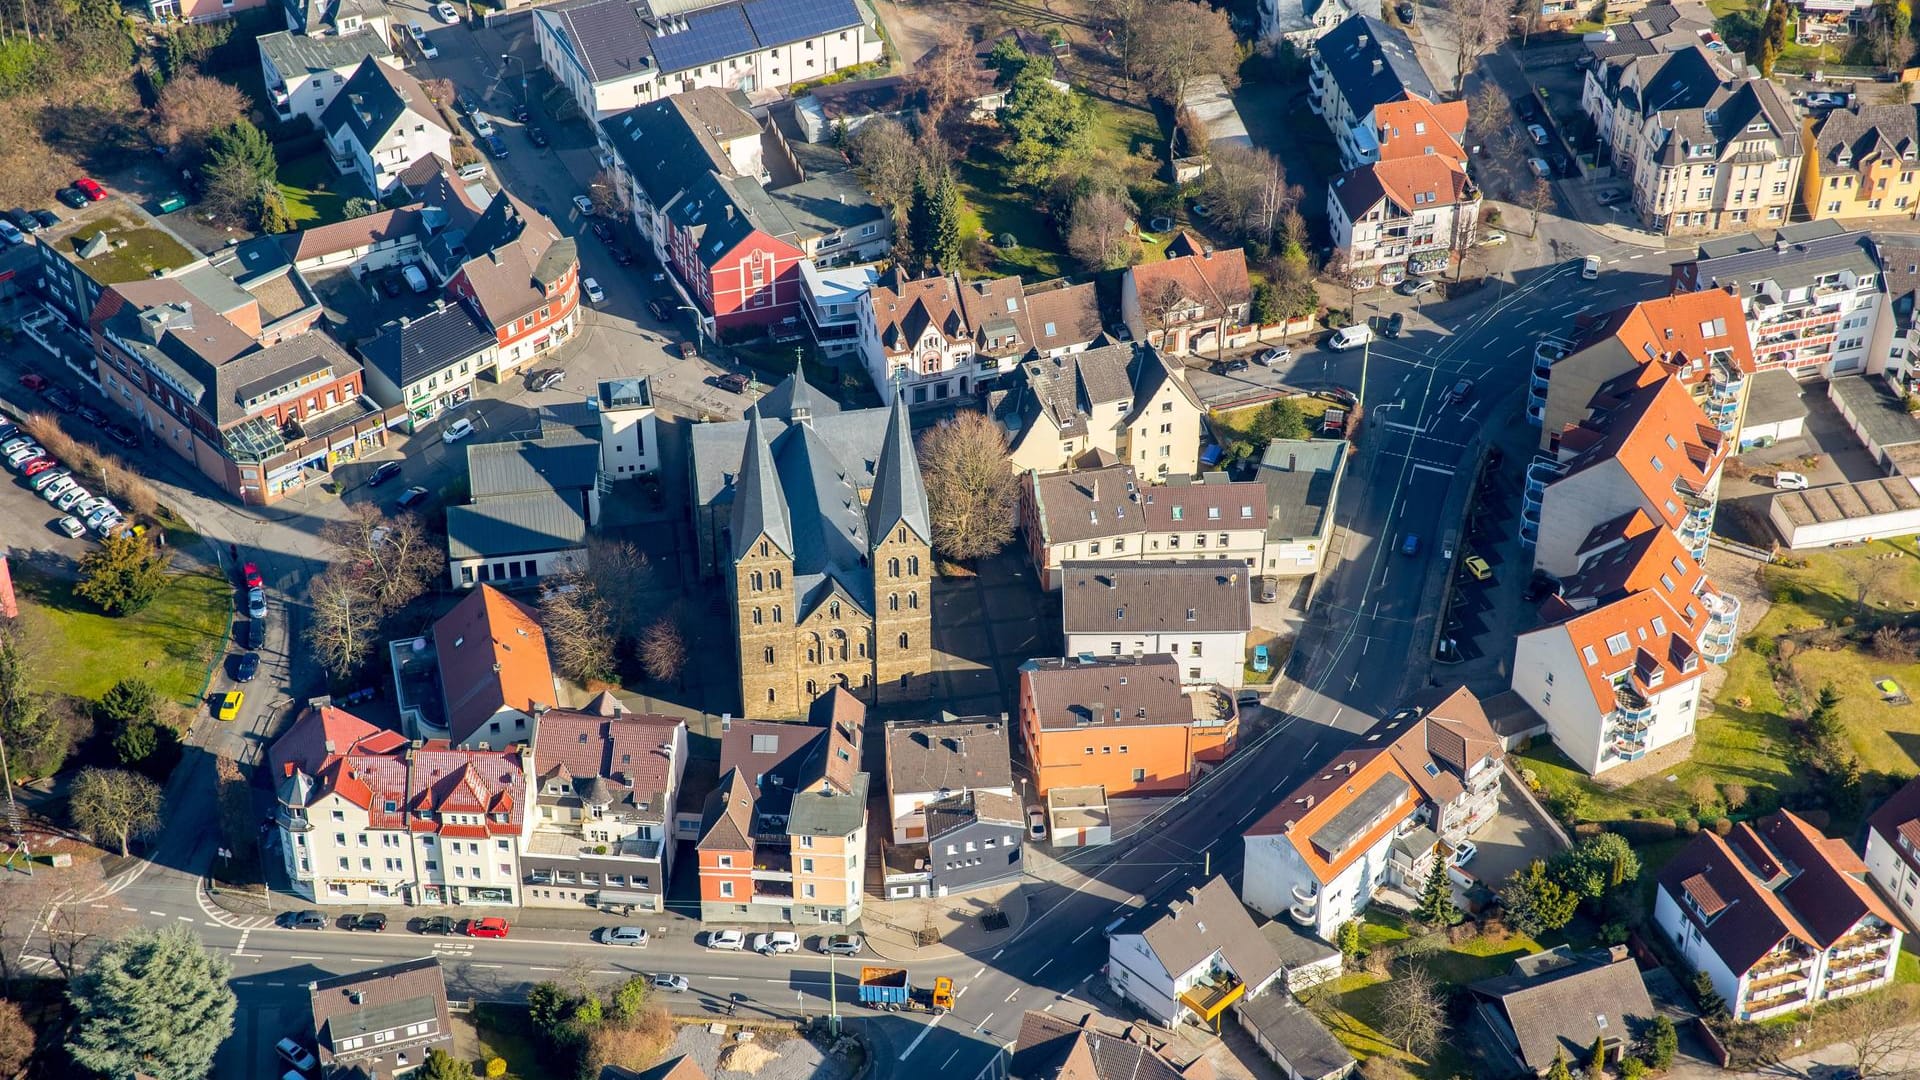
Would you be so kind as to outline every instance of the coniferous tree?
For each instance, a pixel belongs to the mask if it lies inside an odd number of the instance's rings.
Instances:
[[[158,930],[138,929],[106,945],[70,985],[67,994],[75,1014],[67,1049],[79,1066],[105,1076],[151,1075],[161,1080],[199,1080],[209,1074],[218,1048],[232,1031],[235,1002],[229,964],[205,950],[191,932],[184,928],[170,927]]]

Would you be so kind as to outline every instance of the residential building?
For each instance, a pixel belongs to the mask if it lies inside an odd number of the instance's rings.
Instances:
[[[165,25],[173,22],[206,23],[230,19],[243,12],[255,10],[268,6],[269,0],[146,0],[148,18],[156,24]]]
[[[861,338],[861,309],[865,294],[881,280],[880,272],[868,265],[822,268],[807,260],[800,263],[802,310],[816,346],[827,356],[841,356],[859,349]]]
[[[602,442],[597,426],[584,430],[562,420],[550,406],[542,412],[538,436],[481,443],[469,442],[466,447],[469,503],[446,508],[450,580],[457,589],[488,582],[509,587],[534,586],[547,577],[587,566],[586,529],[599,521]],[[597,412],[580,409],[597,424]]]
[[[1057,283],[1046,291],[1024,289],[1018,276],[962,282],[957,273],[908,281],[897,269],[891,278],[882,278],[859,298],[860,350],[874,386],[895,386],[913,404],[943,404],[973,392],[982,379],[1010,371],[1024,357],[1059,358],[1085,350],[1102,333],[1093,282],[1071,287]],[[1033,311],[1044,296],[1046,311]]]
[[[1183,686],[1179,665],[1172,656],[1163,655],[1036,658],[1021,665],[1017,723],[1037,798],[1057,787],[1104,786],[1107,796],[1178,794],[1228,757],[1238,745],[1238,707],[1231,694],[1208,686],[1190,690]]]
[[[1583,418],[1596,393],[1606,384],[1637,369],[1656,364],[1685,385],[1717,429],[1726,437],[1738,440],[1756,364],[1740,300],[1727,290],[1709,289],[1663,297],[1615,309],[1581,328],[1575,339],[1544,339],[1535,349],[1529,399],[1529,420],[1542,425],[1541,449],[1551,450],[1562,430]]]
[[[432,1049],[452,1053],[454,1036],[444,978],[438,957],[425,957],[307,983],[312,1024],[310,1043],[315,1047],[319,1080],[393,1080],[420,1067]]]
[[[641,376],[601,381],[597,389],[597,409],[601,447],[600,474],[608,479],[617,480],[652,474],[659,468],[660,454],[656,415],[649,377]]]
[[[655,100],[703,89],[731,90],[762,99],[795,83],[816,80],[850,66],[881,60],[885,44],[869,14],[852,0],[702,0],[575,0],[534,10],[534,30],[543,66],[568,92],[583,115],[593,122]]]
[[[1636,509],[1596,528],[1578,553],[1579,567],[1541,607],[1542,626],[1517,636],[1511,687],[1543,718],[1556,746],[1580,768],[1595,775],[1692,735],[1706,662],[1721,663],[1732,654],[1740,603],[1714,586],[1690,551],[1643,510]]]
[[[1920,891],[1920,781],[1909,781],[1878,807],[1869,818],[1864,862],[1873,881],[1911,925],[1920,909],[1915,894]]]
[[[1008,797],[1013,795],[1009,727],[1006,716],[961,718],[944,715],[940,719],[895,721],[885,725],[885,764],[892,844],[901,845],[925,843],[929,838],[926,808],[952,796],[981,791]]]
[[[1215,1072],[1204,1055],[1196,1055],[1191,1047],[1144,1027],[1107,1018],[1095,1012],[1063,1016],[1041,1010],[1029,1010],[1022,1016],[1019,1032],[1004,1066],[1007,1080],[1214,1080]]]
[[[1800,210],[1809,218],[1846,220],[1892,216],[1913,217],[1920,208],[1920,174],[1915,155],[1920,152],[1920,121],[1912,104],[1864,105],[1856,101],[1847,108],[1833,109],[1810,123],[1808,153],[1803,172]]]
[[[925,805],[926,840],[907,844],[884,844],[882,884],[889,899],[947,896],[1002,882],[1025,873],[1022,849],[1027,824],[1019,801],[1010,795],[981,789],[941,797]]]
[[[498,352],[497,336],[463,301],[439,299],[428,313],[383,324],[376,336],[357,347],[365,365],[367,395],[383,406],[404,406],[408,431],[416,434],[443,412],[466,405],[472,400],[475,382],[483,372],[493,372]]]
[[[1586,417],[1561,429],[1550,444],[1551,455],[1539,455],[1529,467],[1523,496],[1521,540],[1535,545],[1534,567],[1561,577],[1577,571],[1580,553],[1596,527],[1639,509],[1674,533],[1696,560],[1703,560],[1715,513],[1722,467],[1733,445],[1701,408],[1681,378],[1661,366],[1644,365],[1605,383],[1590,399]]]
[[[1406,31],[1383,22],[1375,13],[1355,13],[1317,39],[1309,54],[1309,106],[1324,119],[1337,144],[1342,169],[1353,170],[1382,160],[1382,136],[1418,139],[1429,132],[1407,132],[1406,127],[1429,118],[1418,113],[1401,116],[1377,112],[1381,107],[1418,101],[1434,111],[1438,130],[1464,132],[1466,106],[1439,106],[1440,95],[1419,63]],[[1436,146],[1436,156],[1458,158],[1459,154]]]
[[[719,786],[707,797],[697,844],[702,921],[850,924],[861,916],[869,777],[859,769],[865,705],[845,688],[836,687],[813,703],[807,722],[732,721],[722,728]]]
[[[1475,695],[1463,688],[1423,690],[1288,795],[1244,834],[1245,868],[1242,898],[1253,909],[1276,918],[1283,912],[1297,924],[1331,942],[1341,924],[1359,916],[1383,887],[1418,896],[1436,856],[1445,856],[1498,813],[1502,747]]]
[[[318,125],[325,138],[335,168],[344,175],[356,177],[374,196],[383,198],[398,188],[399,176],[415,162],[432,155],[451,160],[451,134],[415,77],[369,56],[363,60],[319,118]]]
[[[391,210],[384,209],[368,215],[280,235],[279,240],[296,270],[309,275],[336,268],[350,268],[364,276],[410,263],[423,262],[423,245],[429,238],[421,206],[414,204]]]
[[[1351,446],[1345,439],[1269,440],[1254,478],[1266,488],[1268,512],[1259,576],[1292,577],[1317,574],[1331,542],[1334,525],[1333,509],[1347,469]]]
[[[1600,137],[1599,156],[1632,183],[1634,209],[1645,227],[1664,235],[1681,235],[1785,224],[1800,191],[1804,144],[1798,116],[1780,86],[1746,69],[1716,39],[1700,38],[1667,51],[1615,53],[1600,59],[1586,71],[1581,104]]]
[[[449,297],[463,300],[497,336],[496,372],[499,379],[542,358],[572,335],[578,319],[580,273],[576,241],[559,230],[551,220],[503,190],[476,214],[465,194],[455,191],[457,182],[440,169],[422,202],[445,211],[444,223],[423,248],[429,264]]]
[[[1380,4],[1374,0],[1263,0],[1259,9],[1259,36],[1264,41],[1285,40],[1298,49],[1305,49],[1342,22],[1355,15],[1367,15],[1377,19],[1381,16]]]
[[[1111,464],[1079,471],[1025,475],[1021,492],[1020,519],[1030,558],[1043,589],[1059,589],[1067,561],[1160,562],[1188,559],[1220,560],[1250,576],[1263,563],[1268,516],[1265,485],[1257,481],[1228,481],[1226,473],[1206,473],[1196,483],[1184,475],[1170,474],[1163,485],[1141,485],[1132,466]]]
[[[1885,986],[1893,980],[1903,932],[1898,918],[1866,880],[1867,867],[1843,840],[1829,838],[1789,811],[1781,810],[1752,822],[1740,822],[1726,838],[1705,830],[1659,871],[1653,922],[1692,969],[1705,972],[1735,1021],[1759,1021]]]
[[[1017,471],[1053,472],[1097,461],[1115,461],[1131,465],[1138,474],[1157,479],[1198,474],[1205,407],[1187,381],[1184,368],[1172,363],[1154,347],[1121,342],[1047,359],[1030,359],[1019,364],[1013,388],[988,394],[989,412],[1009,434],[1008,460]]]
[[[1697,44],[1704,44],[1711,52],[1724,53],[1728,48],[1715,31],[1715,17],[1706,4],[1690,0],[1609,0],[1607,12],[1609,22],[1603,29],[1583,35],[1583,43],[1592,63],[1620,63],[1631,58],[1675,51]],[[1744,59],[1733,53],[1729,61],[1743,63]]]
[[[1695,261],[1675,265],[1672,277],[1676,291],[1723,289],[1736,293],[1741,300],[1758,370],[1787,369],[1800,378],[1834,377],[1878,370],[1893,344],[1894,320],[1890,317],[1878,253],[1870,234],[1846,231],[1837,221],[1813,221],[1780,228],[1769,243],[1756,233],[1702,243]]]
[[[1810,45],[1821,45],[1836,41],[1844,46],[1851,37],[1867,31],[1873,19],[1874,9],[1870,0],[1804,0],[1797,6],[1794,41]]]
[[[931,564],[929,510],[903,399],[896,396],[877,457],[855,457],[847,444],[830,442],[811,425],[813,393],[798,374],[788,382],[784,412],[791,425],[774,434],[754,406],[749,411],[742,454],[735,469],[725,570],[740,669],[741,712],[747,717],[776,717],[811,704],[834,688],[856,689],[865,700],[890,702],[920,699],[931,691]],[[864,507],[854,493],[862,487],[870,492]]]
[[[1354,1074],[1358,1067],[1357,1061],[1345,1047],[1313,1014],[1290,994],[1270,993],[1250,1001],[1241,1001],[1236,1013],[1242,1028],[1279,1069],[1285,1080],[1341,1080]]]
[[[1174,560],[1158,562],[1071,562],[1064,565],[1061,595],[1066,655],[1135,656],[1164,653],[1177,659],[1182,685],[1240,688],[1248,657],[1246,637],[1251,627],[1251,577],[1206,560]]]
[[[1513,959],[1507,974],[1473,983],[1468,988],[1475,1010],[1496,1037],[1489,1057],[1507,1074],[1544,1077],[1556,1061],[1585,1063],[1597,1039],[1609,1064],[1628,1056],[1643,1027],[1658,1016],[1636,965],[1625,946],[1576,955],[1565,945]]]
[[[442,729],[452,745],[485,749],[525,743],[532,738],[534,719],[559,701],[543,631],[535,610],[486,584],[473,590],[433,625],[432,637],[437,656],[444,713]]]
[[[1920,319],[1916,319],[1916,310],[1920,308],[1920,240],[1902,235],[1881,232],[1874,235],[1873,240],[1883,271],[1881,288],[1886,297],[1886,305],[1880,312],[1880,319],[1888,324],[1886,350],[1868,354],[1866,372],[1883,374],[1903,395],[1915,386],[1916,357],[1920,357]]]
[[[248,505],[266,505],[385,445],[387,425],[401,410],[383,410],[363,395],[364,371],[331,337],[312,327],[321,314],[318,301],[286,261],[277,242],[243,245],[266,269],[230,277],[215,265],[198,267],[178,277],[114,285],[89,313],[99,388],[108,404],[132,414],[141,429],[222,489]]]
[[[1211,1029],[1228,1006],[1264,995],[1284,974],[1284,965],[1222,876],[1190,889],[1185,900],[1169,900],[1164,911],[1152,906],[1139,909],[1125,924],[1108,935],[1109,959],[1106,970],[1109,989],[1134,1004],[1154,1022],[1170,1028],[1188,1022]]]
[[[405,60],[391,49],[392,23],[385,7],[379,0],[282,0],[288,29],[261,36],[256,40],[266,92],[272,104],[275,119],[284,123],[304,117],[318,129],[325,111],[365,60],[370,58],[397,70]]]
[[[672,860],[676,808],[687,759],[686,722],[675,717],[627,713],[610,692],[602,692],[586,710],[549,709],[536,717],[533,732],[535,822],[522,851],[523,905],[538,907],[587,907],[664,913]]]
[[[615,174],[640,235],[647,240],[683,304],[696,308],[705,334],[718,336],[738,327],[767,327],[782,338],[806,334],[800,266],[809,260],[825,266],[865,262],[891,249],[892,217],[867,194],[842,151],[787,138],[778,124],[763,124],[746,111],[737,93],[706,87],[635,107],[600,121],[598,133],[604,159]],[[628,1],[607,4],[631,18]],[[850,5],[852,0],[806,0]]]
[[[1216,251],[1183,233],[1169,246],[1167,259],[1128,267],[1121,279],[1121,317],[1135,339],[1172,356],[1214,353],[1250,341],[1249,315],[1252,290],[1244,253],[1240,248]]]
[[[1351,271],[1365,272],[1378,268],[1395,268],[1405,274],[1430,274],[1446,270],[1475,244],[1482,196],[1461,165],[1437,155],[1393,159],[1363,166],[1334,178],[1328,189],[1327,212],[1334,245]]]
[[[176,277],[209,264],[206,256],[130,199],[109,198],[74,211],[55,226],[38,233],[33,248],[37,256],[40,290],[72,324],[84,327],[108,289],[117,285]]]
[[[512,906],[521,903],[519,857],[531,828],[530,751],[524,744],[496,749],[458,749],[439,739],[416,743],[329,705],[309,706],[269,750],[276,803],[274,822],[291,891],[310,901],[331,904],[485,905]]]

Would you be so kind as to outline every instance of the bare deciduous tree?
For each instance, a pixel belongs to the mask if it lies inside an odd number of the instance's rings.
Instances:
[[[845,149],[866,188],[894,215],[896,223],[904,221],[922,165],[922,151],[910,132],[898,121],[891,117],[881,116],[866,121],[848,135]]]
[[[346,567],[337,567],[313,578],[309,585],[310,622],[306,631],[306,640],[325,670],[337,677],[343,677],[358,668],[371,651],[380,617],[379,605],[363,576]]]
[[[1228,144],[1212,153],[1212,166],[1201,178],[1202,196],[1211,218],[1242,240],[1270,244],[1279,226],[1282,214],[1297,202],[1298,190],[1288,186],[1284,170],[1277,157],[1254,147]]]
[[[1906,1000],[1891,993],[1879,992],[1859,998],[1845,1009],[1845,1028],[1852,1033],[1850,1047],[1858,1074],[1862,1079],[1909,1075],[1893,1068],[1895,1063],[1909,1060],[1920,1048],[1920,1027],[1914,1026],[1917,1011]]]
[[[589,537],[586,576],[607,608],[609,623],[616,638],[623,642],[637,641],[645,626],[646,616],[653,606],[650,594],[657,592],[660,585],[647,555],[631,542],[594,535]]]
[[[418,514],[403,514],[388,518],[373,503],[352,504],[348,519],[327,525],[321,536],[339,548],[344,566],[357,569],[364,589],[377,605],[376,617],[400,608],[425,592],[431,579],[445,569],[444,547],[430,536]]]
[[[680,682],[689,658],[689,651],[677,613],[670,611],[654,620],[643,634],[640,643],[638,653],[642,666],[649,678],[659,682]]]
[[[1165,280],[1150,287],[1139,296],[1142,317],[1150,331],[1163,333],[1169,329],[1186,321],[1188,299],[1176,283],[1170,280]]]
[[[627,220],[630,216],[629,201],[630,191],[620,184],[618,177],[611,170],[601,169],[594,177],[588,189],[594,215],[616,221]]]
[[[1411,965],[1385,984],[1385,997],[1383,1001],[1381,1033],[1407,1053],[1424,1057],[1437,1045],[1444,1030],[1444,1003],[1440,998],[1434,977],[1423,966]]]
[[[1554,198],[1551,186],[1545,178],[1536,178],[1533,184],[1522,195],[1521,204],[1530,212],[1530,236],[1537,236],[1542,212],[1553,204]]]
[[[229,126],[247,115],[247,102],[241,91],[232,84],[192,70],[168,80],[159,92],[155,112],[162,138],[169,146],[184,147],[196,153],[203,148],[206,140],[213,132]]]
[[[18,1075],[32,1058],[36,1044],[35,1032],[25,1019],[18,1004],[12,1001],[0,1000],[0,1076],[12,1077]]]
[[[1133,229],[1133,209],[1124,196],[1096,190],[1077,200],[1070,211],[1066,236],[1067,251],[1088,270],[1101,271],[1122,268],[1139,261],[1142,249]]]
[[[906,76],[908,86],[922,95],[925,102],[926,131],[945,134],[952,125],[958,111],[969,101],[987,91],[989,81],[975,57],[976,44],[962,22],[944,21],[939,24],[935,43]]]
[[[1153,4],[1147,15],[1151,31],[1141,42],[1141,68],[1152,91],[1166,103],[1179,106],[1193,81],[1205,75],[1218,75],[1230,90],[1237,85],[1242,52],[1225,11],[1194,0],[1169,0]]]
[[[931,518],[932,545],[943,557],[964,562],[995,554],[1011,542],[1015,528],[1014,504],[1018,491],[1018,479],[1006,462],[1007,438],[999,424],[981,412],[964,411],[921,434],[918,447]]]
[[[1457,52],[1456,59],[1456,91],[1463,87],[1465,75],[1473,69],[1479,59],[1496,48],[1510,35],[1512,28],[1513,0],[1444,0],[1443,7],[1455,31]]]
[[[1491,146],[1499,135],[1509,131],[1513,118],[1513,110],[1508,96],[1502,87],[1489,79],[1474,96],[1468,116],[1466,135],[1469,145]]]
[[[1096,0],[1093,13],[1097,25],[1109,34],[1109,47],[1117,58],[1129,95],[1132,90],[1132,82],[1139,74],[1146,40],[1153,32],[1152,17],[1156,4],[1155,0]]]
[[[560,575],[543,591],[540,604],[541,622],[554,668],[566,677],[582,684],[611,681],[616,673],[616,641],[612,628],[609,606],[586,571],[574,570]]]
[[[70,812],[76,825],[96,838],[114,839],[122,856],[128,855],[131,840],[148,832],[159,825],[162,796],[160,788],[150,779],[130,771],[87,768],[74,781],[69,798]]]

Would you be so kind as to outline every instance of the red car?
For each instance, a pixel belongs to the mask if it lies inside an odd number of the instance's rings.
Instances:
[[[501,917],[487,917],[467,920],[462,924],[462,933],[467,936],[483,938],[504,938],[508,937],[509,927],[507,920]]]
[[[54,459],[45,456],[36,458],[24,466],[21,470],[21,476],[29,478],[56,467],[57,463]]]
[[[249,561],[243,568],[243,578],[248,589],[264,587],[261,574],[256,564]]]
[[[36,392],[41,391],[49,385],[45,377],[37,373],[30,372],[20,376],[19,381],[25,387]]]
[[[101,185],[90,178],[82,177],[73,185],[86,195],[90,201],[101,201],[107,197],[107,193]]]

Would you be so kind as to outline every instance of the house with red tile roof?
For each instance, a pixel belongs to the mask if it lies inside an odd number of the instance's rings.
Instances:
[[[1166,260],[1139,264],[1128,269],[1121,279],[1123,320],[1136,340],[1145,341],[1168,355],[1205,354],[1246,341],[1252,330],[1248,325],[1252,290],[1243,249],[1216,250],[1183,232],[1169,246]]]
[[[1642,365],[1607,382],[1589,399],[1584,417],[1558,431],[1552,446],[1553,461],[1542,459],[1529,466],[1523,499],[1521,539],[1535,544],[1535,568],[1563,578],[1578,571],[1583,548],[1596,527],[1639,509],[1675,535],[1695,559],[1703,559],[1715,512],[1723,463],[1734,445],[1701,408],[1682,379],[1659,365]]]
[[[520,850],[531,828],[530,749],[524,745],[494,750],[461,750],[440,740],[414,741],[327,704],[309,707],[269,750],[284,867],[294,892],[315,902],[345,904],[520,904],[521,896]]]
[[[1465,688],[1425,690],[1360,736],[1356,743],[1294,789],[1244,834],[1245,869],[1241,898],[1248,906],[1277,919],[1283,912],[1297,924],[1331,942],[1340,925],[1360,915],[1383,887],[1417,895],[1437,853],[1445,854],[1494,817],[1497,807],[1503,749],[1477,698]]]
[[[482,583],[433,625],[433,637],[444,709],[440,727],[427,733],[444,737],[457,746],[490,749],[530,740],[534,718],[557,703],[558,694],[544,636],[536,610],[493,587]]]
[[[1703,831],[1660,871],[1653,920],[1672,946],[1697,970],[1706,972],[1735,1020],[1758,1021],[1874,989],[1893,981],[1903,931],[1897,916],[1867,880],[1868,868],[1843,840],[1829,838],[1789,811],[1782,810],[1750,823],[1737,824],[1727,838]]]
[[[1920,779],[1909,782],[1891,796],[1870,816],[1864,860],[1871,878],[1891,900],[1908,925],[1920,925]]]
[[[1450,267],[1476,240],[1482,196],[1457,158],[1440,153],[1393,157],[1361,166],[1332,179],[1327,194],[1328,221],[1335,250],[1344,257],[1348,272],[1391,269],[1410,274],[1438,273]]]
[[[1542,625],[1517,636],[1511,686],[1544,720],[1556,744],[1577,766],[1593,775],[1637,759],[1693,733],[1706,664],[1722,662],[1732,653],[1740,602],[1715,587],[1691,552],[1643,510],[1635,509],[1594,529],[1579,553],[1579,567],[1541,607]]]

